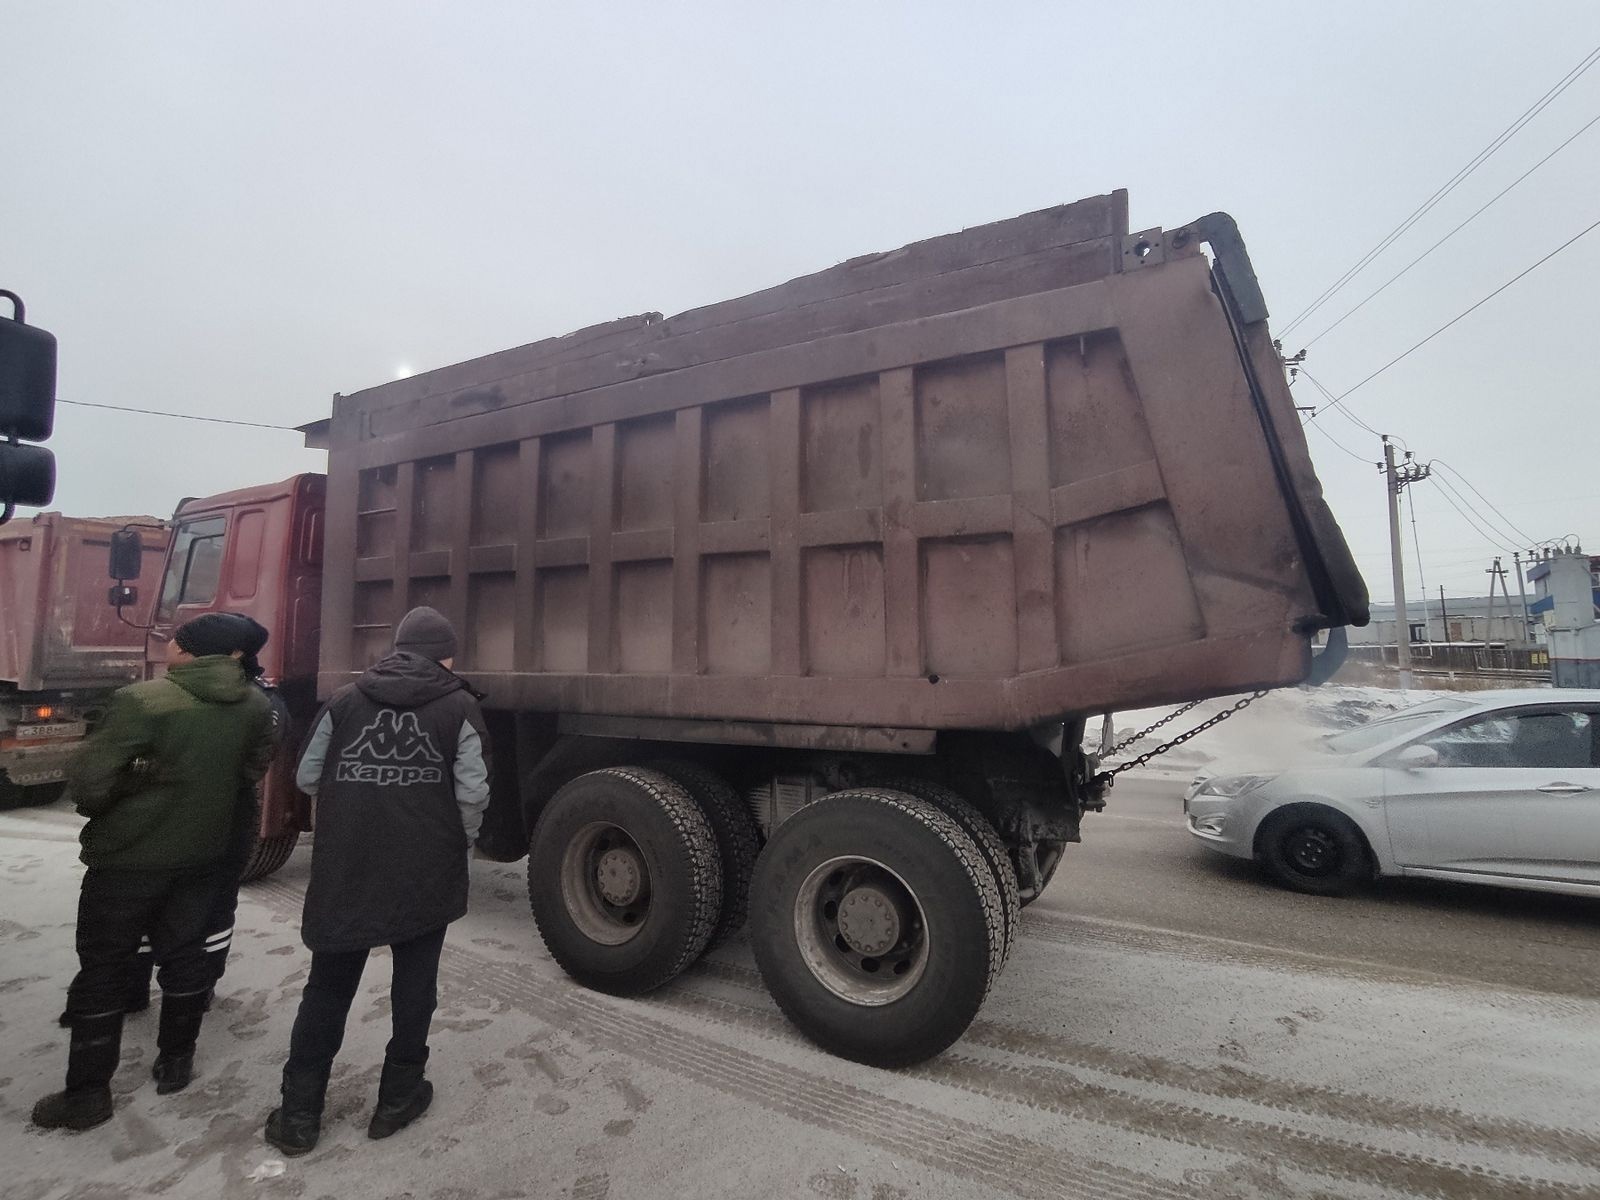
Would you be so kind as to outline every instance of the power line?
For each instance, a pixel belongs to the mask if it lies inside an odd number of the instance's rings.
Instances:
[[[1492,545],[1500,545],[1500,540],[1506,537],[1506,529],[1512,531],[1509,541],[1534,544],[1534,540],[1506,517],[1475,485],[1450,464],[1434,459],[1425,464],[1430,468],[1436,465],[1442,467],[1467,487],[1500,518],[1503,528],[1498,527],[1463,495],[1452,487],[1447,479],[1440,477],[1437,481],[1450,490],[1453,495],[1485,525],[1494,530],[1494,535],[1488,539]],[[1310,424],[1327,409],[1334,408],[1361,428],[1380,437],[1385,436],[1376,431],[1302,367],[1300,371],[1329,401],[1310,416],[1306,424]],[[1315,427],[1352,457],[1360,457],[1336,440],[1320,426]],[[1391,433],[1390,438],[1404,444],[1404,440]],[[1466,518],[1462,508],[1453,504],[1457,512]],[[1473,527],[1482,535],[1484,530],[1473,522]],[[1414,501],[1412,503],[1412,521],[1415,528]],[[1417,548],[1420,575],[1420,544]]]
[[[1483,501],[1501,519],[1505,527],[1518,534],[1521,539],[1531,544],[1534,539],[1512,522],[1478,489],[1461,472],[1442,460],[1434,459],[1430,464],[1442,468],[1459,480]]]
[[[1351,450],[1320,426],[1312,426],[1337,448],[1347,455],[1366,465],[1372,465],[1372,460],[1364,458],[1356,452]]]
[[[1514,545],[1526,539],[1515,532],[1508,534],[1506,528],[1493,521],[1456,488],[1442,475],[1438,482],[1449,491],[1451,495],[1473,514],[1478,521],[1496,535],[1498,541],[1508,541]]]
[[[1472,159],[1389,234],[1289,323],[1281,333],[1287,334],[1324,305],[1379,255],[1481,166],[1600,59],[1600,46],[1587,53],[1583,60]]]
[[[1342,400],[1409,356],[1489,301],[1600,226],[1599,219],[1511,279],[1498,287],[1471,306],[1342,393],[1337,399]]]
[[[1457,225],[1416,258],[1331,324],[1304,344],[1304,348],[1309,348],[1343,323],[1463,229],[1580,136],[1600,121],[1599,113],[1582,127],[1536,163],[1490,200]]]
[[[1305,371],[1302,365],[1300,373],[1310,380],[1314,387],[1326,398],[1327,402],[1312,413],[1308,421],[1314,421],[1330,408],[1335,409],[1354,423],[1369,433],[1380,438],[1384,435],[1361,419],[1350,407],[1345,404],[1318,380]],[[1404,448],[1409,449],[1405,439],[1395,434],[1388,435]]]
[[[57,398],[56,402],[60,404],[135,414],[273,430],[299,432],[295,426],[282,425],[167,411],[155,410]]]
[[[1501,543],[1500,539],[1488,533],[1452,499],[1448,491],[1442,491],[1437,494],[1466,521],[1469,526],[1483,538],[1485,542],[1494,548],[1509,553]]]

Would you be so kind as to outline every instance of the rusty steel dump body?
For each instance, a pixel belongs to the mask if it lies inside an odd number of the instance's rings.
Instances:
[[[124,611],[125,622],[106,601],[112,580],[107,573],[107,556],[112,534],[131,523],[154,559],[165,547],[169,536],[164,523],[153,517],[111,518],[74,518],[50,511],[0,528],[0,689],[25,693],[75,689],[115,689],[143,677],[143,629],[155,604],[156,586],[144,579],[137,604]]]
[[[1366,590],[1323,500],[1241,242],[1221,215],[1175,230],[1129,234],[1121,191],[853,261],[761,293],[671,317],[630,318],[338,398],[332,419],[320,691],[326,694],[380,655],[409,606],[434,604],[464,632],[457,665],[499,708],[583,715],[934,729],[1019,730],[1061,717],[1301,682],[1311,670],[1314,632],[1366,620]]]
[[[169,534],[163,522],[151,517],[91,519],[47,512],[0,527],[0,806],[53,800],[64,786],[67,762],[101,715],[112,692],[143,677],[143,623],[149,619],[157,589],[148,578],[140,585],[137,602],[123,611],[124,622],[107,602],[111,579],[106,570],[111,536],[126,524],[137,528],[143,545],[153,558],[167,546]]]

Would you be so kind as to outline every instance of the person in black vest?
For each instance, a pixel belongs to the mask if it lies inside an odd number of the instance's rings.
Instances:
[[[393,1033],[386,1054],[369,1137],[388,1137],[421,1115],[431,1102],[433,1087],[425,1077],[428,1031],[437,1000],[437,973],[446,927],[468,911],[468,855],[489,797],[484,725],[476,694],[452,671],[457,639],[449,622],[433,608],[409,611],[397,627],[393,653],[334,695],[317,719],[296,773],[299,787],[315,798],[315,832],[311,876],[304,904],[302,938],[313,954],[282,1077],[281,1104],[267,1119],[265,1139],[286,1155],[306,1154],[318,1141],[326,1085],[370,949],[389,945],[393,955],[391,998]]]

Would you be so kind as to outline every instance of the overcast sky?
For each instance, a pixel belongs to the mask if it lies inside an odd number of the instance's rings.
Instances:
[[[0,122],[0,279],[59,340],[61,398],[293,425],[327,415],[329,396],[641,310],[673,312],[745,293],[859,254],[1125,186],[1134,228],[1177,225],[1218,208],[1238,217],[1279,330],[1600,43],[1596,3],[1443,3],[1239,4],[760,4],[0,3],[0,69],[9,114]],[[1528,540],[1577,533],[1600,551],[1596,342],[1600,338],[1599,229],[1346,400],[1360,420],[1455,468],[1455,488],[1485,514],[1476,530],[1434,481],[1413,489],[1427,589],[1482,595],[1489,558]],[[1311,351],[1309,372],[1337,395],[1600,218],[1600,126],[1594,127]],[[58,412],[59,508],[76,514],[169,513],[176,500],[323,467],[291,434],[63,407]],[[1583,76],[1335,300],[1285,338],[1294,351],[1600,112],[1600,66]],[[1391,596],[1379,440],[1335,409],[1309,434],[1319,470],[1376,598]],[[1409,589],[1419,589],[1408,525]],[[1302,381],[1300,404],[1322,400]]]

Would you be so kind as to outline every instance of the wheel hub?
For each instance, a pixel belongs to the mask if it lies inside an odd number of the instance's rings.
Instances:
[[[603,899],[608,903],[619,907],[633,904],[640,896],[644,874],[643,865],[638,856],[630,847],[613,847],[600,856],[596,866],[596,884]]]
[[[1309,874],[1318,874],[1328,871],[1337,865],[1338,846],[1321,830],[1307,829],[1302,831],[1291,841],[1289,857],[1295,865]]]
[[[840,903],[838,921],[840,933],[851,948],[861,955],[878,956],[884,954],[900,941],[902,926],[901,916],[894,899],[879,887],[867,885],[853,888]]]
[[[844,854],[818,864],[801,884],[794,901],[794,927],[798,951],[817,981],[836,996],[852,1004],[875,1006],[890,1004],[909,994],[922,980],[931,953],[926,916],[918,898],[903,878],[878,860]]]

